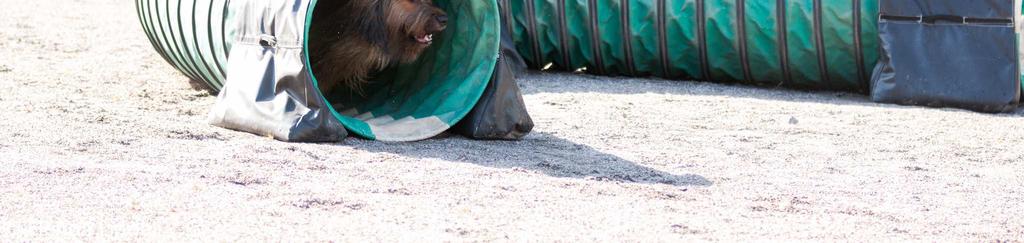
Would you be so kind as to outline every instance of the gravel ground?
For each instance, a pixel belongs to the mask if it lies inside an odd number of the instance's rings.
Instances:
[[[535,132],[521,141],[475,141],[452,135],[414,143],[383,143],[352,138],[337,144],[286,143],[206,125],[205,114],[216,98],[194,88],[152,50],[137,24],[130,1],[119,0],[5,1],[0,21],[0,241],[346,240],[411,241],[597,240],[601,241],[736,240],[885,241],[983,241],[1024,239],[1024,151],[1019,143],[1024,135],[1024,112],[993,115],[958,110],[879,105],[857,94],[796,91],[692,82],[531,73],[521,79],[527,104],[537,124]]]

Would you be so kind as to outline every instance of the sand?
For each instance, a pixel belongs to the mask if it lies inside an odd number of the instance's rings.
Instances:
[[[522,141],[475,141],[452,135],[414,143],[385,143],[351,138],[337,144],[287,143],[207,125],[204,117],[216,98],[194,87],[153,51],[138,25],[130,0],[40,0],[6,2],[0,14],[0,241],[236,241],[240,240],[441,241],[674,241],[678,240],[943,241],[1024,240],[1024,150],[1024,112],[986,114],[957,110],[875,104],[859,94],[799,91],[697,82],[531,73],[520,79],[527,105],[538,126]]]

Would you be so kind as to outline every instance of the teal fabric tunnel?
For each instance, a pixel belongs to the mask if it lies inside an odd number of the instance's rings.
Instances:
[[[494,70],[498,55],[501,24],[496,0],[436,0],[436,4],[449,13],[449,27],[415,63],[393,67],[378,73],[365,92],[366,96],[357,98],[325,97],[315,88],[317,80],[309,70],[307,38],[318,0],[258,0],[238,1],[216,0],[135,0],[139,18],[151,43],[165,60],[193,80],[201,81],[214,91],[221,91],[218,103],[210,115],[215,124],[290,141],[331,141],[344,136],[344,130],[321,129],[339,122],[350,132],[365,138],[389,141],[412,141],[432,137],[452,127],[472,109],[483,92]],[[324,137],[324,131],[337,134]]]
[[[533,68],[552,68],[570,71],[584,70],[595,74],[657,77],[786,86],[799,88],[862,91],[866,91],[871,71],[878,59],[877,22],[878,0],[501,0],[512,7],[503,10],[503,16],[514,19],[510,24],[517,48]]]

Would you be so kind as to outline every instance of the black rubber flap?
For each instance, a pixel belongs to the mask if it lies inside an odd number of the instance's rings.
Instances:
[[[525,67],[525,63],[516,50],[508,31],[503,24],[501,51],[493,75],[480,100],[467,116],[452,128],[454,132],[473,139],[490,140],[514,140],[522,138],[530,132],[534,126],[532,119],[526,109],[521,92],[516,81],[515,74],[522,71]]]
[[[879,102],[916,105],[956,107],[987,112],[1001,112],[1015,108],[1019,100],[1021,89],[1018,44],[1012,14],[1021,5],[1012,0],[982,0],[881,0],[880,4],[883,15],[879,23],[879,32],[883,54],[872,76],[872,99]],[[954,20],[958,17],[998,19],[1004,17],[1012,21],[1003,24],[959,22]],[[885,14],[905,16],[920,14],[921,19],[947,19],[934,22],[905,18],[886,18]]]

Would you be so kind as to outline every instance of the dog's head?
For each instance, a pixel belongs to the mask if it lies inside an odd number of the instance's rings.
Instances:
[[[418,57],[432,42],[435,34],[441,33],[447,26],[448,17],[444,11],[433,4],[433,0],[343,0],[336,2],[328,2],[320,5],[326,9],[336,6],[334,17],[338,18],[335,26],[318,29],[326,34],[339,33],[338,39],[354,36],[360,36],[369,44],[379,49],[388,59],[406,63],[415,61]],[[341,5],[329,5],[333,3]]]
[[[400,61],[405,63],[415,61],[420,54],[433,42],[434,35],[440,33],[446,28],[447,24],[448,18],[445,12],[433,4],[432,0],[384,0],[392,2],[387,10],[385,22],[387,23],[389,35],[389,45],[393,55],[396,55]]]

